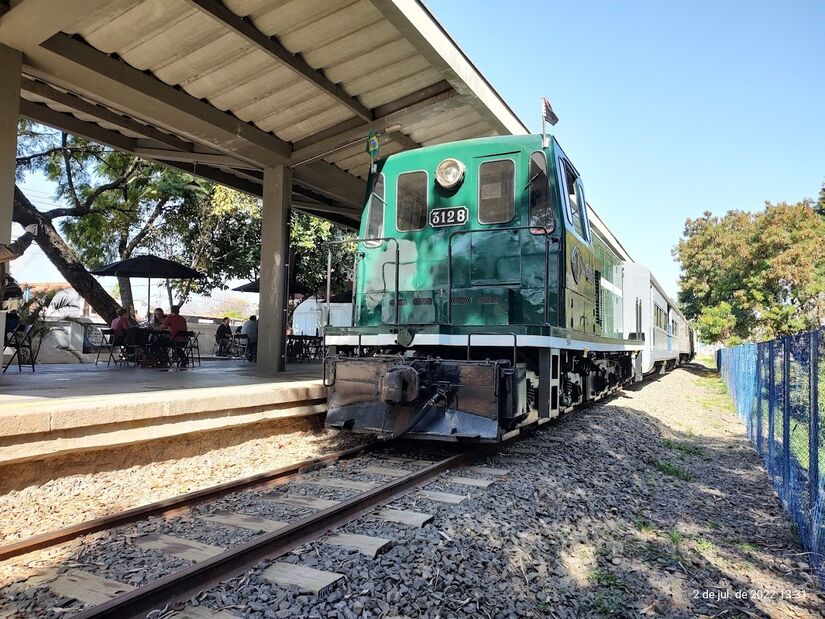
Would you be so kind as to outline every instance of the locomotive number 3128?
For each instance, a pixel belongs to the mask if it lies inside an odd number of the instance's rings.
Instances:
[[[467,222],[468,216],[468,210],[464,207],[451,207],[447,208],[433,209],[430,213],[430,224],[434,227],[440,227],[457,225],[461,225]]]

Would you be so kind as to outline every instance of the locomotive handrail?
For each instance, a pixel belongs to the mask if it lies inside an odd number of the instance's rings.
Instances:
[[[503,228],[458,230],[451,233],[448,239],[448,258],[447,273],[448,295],[448,307],[447,324],[452,326],[452,238],[458,235],[484,232],[534,230],[544,230],[544,265],[545,269],[544,286],[544,324],[548,324],[549,320],[549,301],[548,297],[549,289],[549,245],[551,242],[557,242],[557,239],[551,238],[550,233],[554,231],[544,226],[528,225],[526,226],[516,226]]]
[[[329,241],[323,244],[328,246],[327,263],[326,302],[327,314],[325,326],[330,326],[331,284],[332,261],[331,246],[354,243],[361,243],[369,241],[378,242],[386,242],[391,241],[395,243],[395,320],[394,324],[399,324],[399,282],[400,260],[400,246],[398,240],[393,237],[371,237],[360,239],[347,239],[335,241]],[[352,292],[353,303],[351,320],[353,327],[355,323],[355,316],[358,254],[357,250],[354,260]]]
[[[513,366],[515,369],[517,362],[517,334],[513,332],[504,333],[488,332],[476,332],[474,333],[469,333],[467,339],[467,361],[471,360],[471,338],[474,336],[489,336],[508,335],[512,336],[514,340],[513,347]]]

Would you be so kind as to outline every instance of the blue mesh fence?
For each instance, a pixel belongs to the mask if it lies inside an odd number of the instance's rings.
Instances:
[[[757,344],[747,344],[720,350],[717,356],[717,366],[728,387],[751,440],[763,460],[779,497],[798,530],[804,546],[811,554],[811,560],[821,583],[825,586],[825,485],[822,474],[825,469],[825,395],[820,387],[825,387],[825,331],[815,331]]]

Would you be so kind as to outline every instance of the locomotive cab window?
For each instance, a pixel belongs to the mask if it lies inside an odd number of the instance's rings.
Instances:
[[[479,168],[479,189],[478,212],[479,223],[490,224],[505,223],[511,221],[515,213],[514,196],[514,187],[515,165],[512,160],[500,160],[482,163]]]
[[[578,180],[578,176],[568,161],[564,160],[563,163],[564,181],[564,185],[566,189],[569,208],[569,216],[570,222],[577,233],[582,239],[587,239],[584,219],[584,215],[586,207],[581,184]]]
[[[396,227],[399,232],[417,231],[424,228],[427,220],[427,174],[422,171],[403,173],[398,176],[396,192]]]
[[[370,198],[367,216],[367,224],[365,238],[370,239],[380,238],[384,237],[384,175],[379,175],[375,182],[374,188]],[[380,241],[365,241],[365,245],[374,247],[380,244]]]
[[[529,225],[538,227],[529,229],[534,234],[543,234],[553,231],[555,226],[552,212],[550,208],[549,193],[549,181],[547,173],[547,162],[543,153],[535,151],[530,158],[528,191],[529,205],[528,211]]]

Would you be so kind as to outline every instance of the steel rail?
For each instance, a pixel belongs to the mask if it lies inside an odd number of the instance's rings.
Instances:
[[[332,528],[341,526],[371,511],[377,506],[391,501],[413,487],[422,485],[447,470],[473,461],[498,449],[499,445],[485,445],[447,458],[374,489],[352,497],[274,532],[263,534],[248,542],[234,547],[218,555],[158,579],[146,585],[117,596],[101,604],[74,615],[75,619],[142,617],[149,611],[187,600],[201,591],[245,572],[266,558],[274,558],[316,538]]]
[[[231,481],[163,500],[83,522],[63,528],[43,533],[9,544],[0,546],[0,561],[59,544],[81,536],[142,520],[150,516],[166,514],[234,492],[274,482],[284,482],[299,474],[345,459],[353,458],[388,443],[384,442],[372,442],[365,445],[331,453],[276,469]]]

